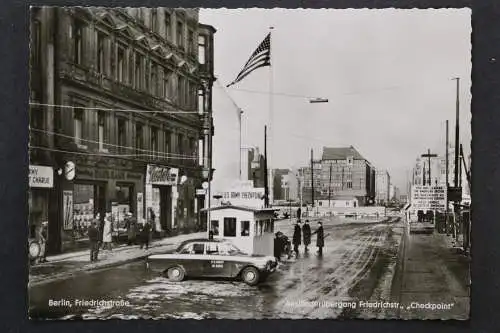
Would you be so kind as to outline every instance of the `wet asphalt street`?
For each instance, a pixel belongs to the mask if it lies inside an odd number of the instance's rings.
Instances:
[[[101,271],[79,275],[74,278],[33,287],[29,290],[31,318],[99,319],[116,318],[128,319],[141,318],[165,319],[172,318],[192,318],[196,319],[211,318],[244,319],[257,318],[319,318],[362,317],[364,313],[350,307],[354,301],[376,297],[389,300],[393,298],[391,285],[404,228],[400,222],[378,223],[341,223],[337,220],[323,219],[326,238],[323,257],[318,257],[314,245],[306,254],[302,245],[299,255],[283,262],[269,279],[255,288],[238,281],[224,280],[189,280],[179,283],[174,283],[154,273],[147,272],[142,261],[124,265]],[[276,225],[278,229],[291,237],[292,229],[290,221],[283,221]],[[114,301],[115,304],[85,304],[80,301]],[[312,230],[317,226],[312,222]],[[395,292],[401,294],[399,289]]]

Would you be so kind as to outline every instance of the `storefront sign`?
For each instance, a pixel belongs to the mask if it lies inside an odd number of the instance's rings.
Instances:
[[[178,169],[176,168],[161,167],[152,165],[148,165],[146,175],[146,184],[159,185],[170,185],[175,186],[177,183],[178,173]]]
[[[446,190],[444,186],[413,186],[411,195],[411,204],[413,209],[418,210],[431,210],[446,211],[446,201],[447,195]]]
[[[53,181],[54,175],[53,168],[45,166],[29,165],[29,176],[28,174],[29,181],[29,186],[35,188],[53,188]]]
[[[139,180],[142,178],[142,174],[138,173],[128,172],[122,170],[106,169],[101,168],[81,167],[77,167],[76,172],[76,176],[81,179],[89,178],[94,179],[103,179],[110,180],[108,179],[121,180]]]
[[[144,217],[143,208],[144,203],[143,202],[143,194],[144,193],[141,192],[137,193],[137,219],[139,220]]]
[[[216,193],[221,196],[221,200],[224,202],[229,202],[233,205],[241,205],[256,208],[262,208],[264,205],[264,188],[251,188],[246,187],[238,189],[232,189],[227,191]]]
[[[73,228],[73,191],[63,191],[63,226],[64,230],[72,230]]]

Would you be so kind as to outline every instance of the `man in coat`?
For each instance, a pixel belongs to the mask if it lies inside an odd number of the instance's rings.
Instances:
[[[301,218],[301,208],[300,206],[297,210],[297,218],[300,222]]]
[[[324,232],[321,221],[319,221],[318,224],[318,229],[312,234],[316,234],[317,236],[316,246],[318,247],[318,252],[317,252],[319,256],[322,256],[322,249],[324,246]]]
[[[127,212],[126,217],[127,238],[128,240],[127,244],[130,246],[130,245],[134,245],[136,244],[136,240],[137,234],[136,236],[137,226],[137,221],[131,212]]]
[[[90,250],[90,261],[92,262],[97,261],[98,257],[99,247],[99,233],[96,222],[94,221],[93,221],[88,229],[89,244]]]
[[[292,240],[294,247],[294,252],[295,252],[297,256],[299,252],[299,246],[301,243],[301,228],[298,222],[295,224],[294,231]]]
[[[147,250],[149,246],[149,242],[151,230],[151,223],[147,220],[146,220],[143,225],[140,233],[141,235],[141,241],[140,248],[142,249],[144,246],[146,250]]]
[[[305,222],[302,228],[303,238],[305,249],[306,253],[308,250],[308,246],[311,242],[311,230],[308,219],[307,221],[306,219]]]

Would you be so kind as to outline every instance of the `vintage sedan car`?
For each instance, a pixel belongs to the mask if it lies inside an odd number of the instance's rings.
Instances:
[[[175,252],[171,253],[149,255],[146,260],[146,266],[149,270],[159,272],[165,275],[169,280],[178,282],[183,280],[187,277],[220,277],[241,279],[246,283],[250,285],[255,285],[265,280],[269,275],[275,271],[277,264],[277,260],[274,256],[254,255],[245,254],[232,244],[231,242],[223,240],[194,239],[182,242]]]

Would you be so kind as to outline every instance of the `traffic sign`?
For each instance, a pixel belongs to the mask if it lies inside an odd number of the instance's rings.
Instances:
[[[444,211],[446,210],[447,192],[444,186],[412,186],[411,197],[411,204],[413,209],[418,210],[431,210]]]

